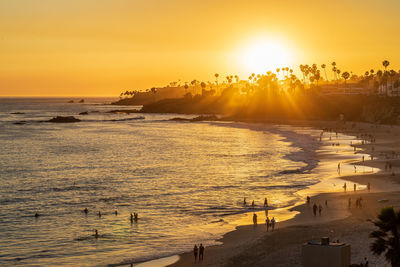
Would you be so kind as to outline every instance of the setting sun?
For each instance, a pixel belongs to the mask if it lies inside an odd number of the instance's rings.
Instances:
[[[240,60],[244,67],[245,71],[259,73],[264,73],[269,70],[275,70],[276,68],[285,67],[292,63],[292,56],[289,49],[281,42],[274,40],[263,39],[254,41],[249,45],[243,49]]]

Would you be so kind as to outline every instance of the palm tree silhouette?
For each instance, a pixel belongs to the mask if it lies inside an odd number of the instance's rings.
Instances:
[[[382,64],[385,68],[385,74],[387,70],[387,68],[390,64],[390,62],[386,60],[385,59],[382,63]]]
[[[326,79],[327,82],[328,80],[326,72],[326,65],[324,64],[322,64],[321,67],[324,71]]]
[[[370,237],[376,239],[370,246],[371,251],[378,256],[385,252],[385,259],[390,262],[392,266],[400,267],[400,210],[396,212],[394,211],[393,207],[388,207],[381,210],[381,212],[378,216],[378,220],[372,223],[379,228],[379,229],[370,233]]]

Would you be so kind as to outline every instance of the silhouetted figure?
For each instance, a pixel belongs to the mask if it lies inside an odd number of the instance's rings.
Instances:
[[[194,245],[193,251],[194,253],[194,261],[196,262],[197,261],[198,249],[197,245]]]
[[[264,207],[268,207],[268,202],[267,198],[265,198],[264,203]]]
[[[307,203],[309,206],[310,202],[310,197],[308,195],[306,199],[307,199]]]
[[[347,190],[347,184],[345,182],[343,188],[344,188],[344,192],[348,191]]]
[[[364,257],[364,265],[362,266],[368,267],[369,265],[369,263],[367,257]]]
[[[88,213],[88,209],[86,208],[82,211],[87,215]]]
[[[358,172],[357,171],[357,169],[355,165],[354,166],[354,173]]]
[[[370,192],[370,188],[371,186],[369,182],[368,182],[367,186],[368,192]]]
[[[257,216],[254,212],[253,217],[253,223],[255,227],[257,224]]]
[[[320,216],[321,216],[322,208],[321,204],[319,204],[318,211]]]
[[[356,184],[354,184],[353,189],[354,187],[354,192],[356,192]]]
[[[363,163],[365,159],[363,155],[362,157],[362,161]]]
[[[325,200],[325,206],[328,206],[328,200]]]
[[[130,220],[132,224],[134,220],[134,217],[132,213],[130,215]]]
[[[34,217],[37,218],[41,215],[39,213],[35,213]]]
[[[204,246],[201,244],[200,243],[199,250],[199,261],[202,260],[203,260],[204,256]]]
[[[100,219],[102,215],[100,211],[98,211],[98,216]]]
[[[271,220],[271,230],[274,231],[275,224],[276,222],[274,216]]]
[[[351,198],[349,198],[348,201],[348,207],[350,210],[351,206]]]
[[[256,207],[255,206],[255,203],[253,199],[251,206],[252,204],[252,208]]]
[[[246,197],[244,197],[243,201],[243,205],[246,205],[247,204],[246,199]]]
[[[313,212],[314,216],[316,216],[317,210],[317,206],[314,202],[313,208]]]
[[[96,239],[99,237],[98,231],[99,230],[95,229],[95,235],[94,235]]]
[[[268,216],[266,219],[267,233],[269,230],[270,224],[270,220]]]
[[[117,216],[118,215],[118,211],[116,209],[115,211],[115,215]]]
[[[338,164],[337,171],[339,175],[340,173],[340,168],[341,170],[340,161]]]
[[[134,213],[134,221],[137,222],[138,220],[138,213]]]

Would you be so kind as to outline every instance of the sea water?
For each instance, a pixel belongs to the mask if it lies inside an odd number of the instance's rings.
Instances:
[[[63,98],[0,98],[0,265],[76,265],[87,266],[139,262],[176,254],[192,248],[194,243],[215,244],[217,238],[236,227],[227,218],[250,211],[249,205],[243,206],[243,198],[247,197],[247,202],[255,201],[255,210],[262,210],[264,198],[268,198],[269,206],[273,208],[285,207],[299,201],[295,192],[319,181],[318,177],[308,174],[318,163],[315,156],[317,137],[269,128],[226,122],[186,122],[170,121],[174,117],[194,117],[171,114],[117,114],[107,112],[114,109],[131,109],[135,107],[122,107],[106,105],[115,99],[97,98],[86,99],[85,103],[66,103],[71,99]],[[83,121],[75,123],[50,123],[45,121],[57,115],[74,116]],[[131,222],[129,215],[134,212],[139,213],[139,220]],[[94,235],[95,229],[100,233],[98,239]],[[88,115],[77,115],[87,110]],[[88,209],[87,215],[82,211]]]

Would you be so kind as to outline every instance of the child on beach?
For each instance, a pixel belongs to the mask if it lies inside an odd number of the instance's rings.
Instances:
[[[254,212],[253,217],[253,223],[255,227],[257,224],[257,216]]]
[[[274,230],[275,224],[276,222],[274,216],[271,220],[271,228],[273,232]]]

